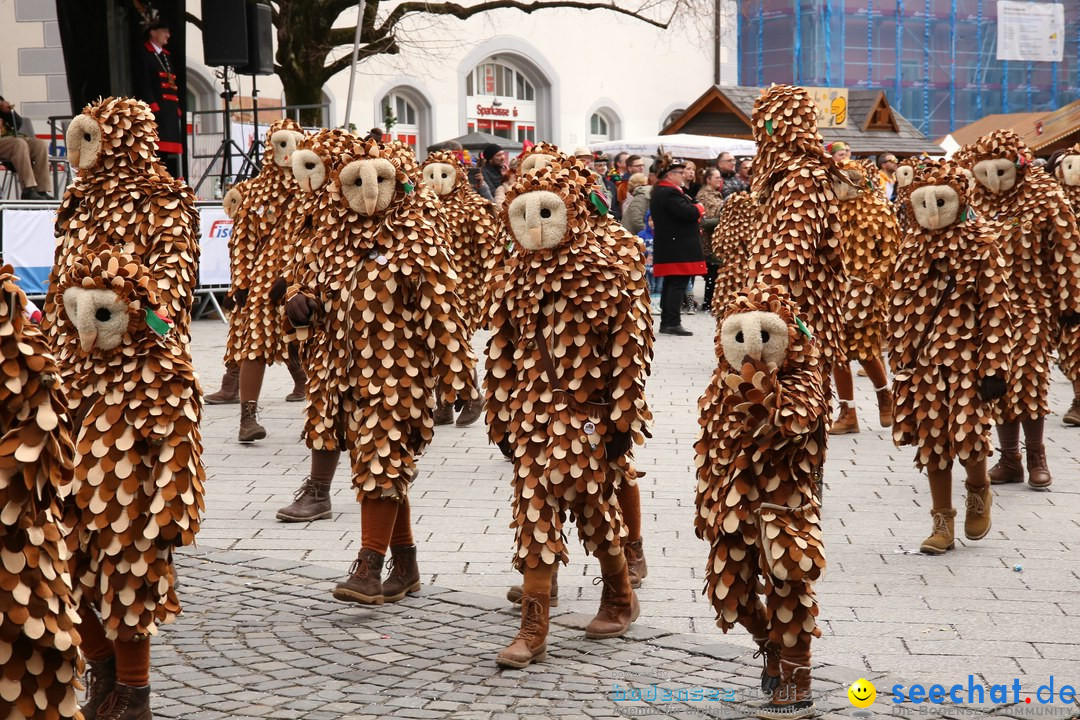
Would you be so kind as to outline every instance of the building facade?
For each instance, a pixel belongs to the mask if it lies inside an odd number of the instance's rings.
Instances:
[[[997,60],[997,2],[993,0],[746,0],[740,4],[738,23],[739,84],[760,86],[775,83],[885,89],[890,104],[930,138],[940,137],[987,114],[1050,111],[1080,97],[1080,1],[1064,1],[1065,47],[1063,62],[1013,62]]]

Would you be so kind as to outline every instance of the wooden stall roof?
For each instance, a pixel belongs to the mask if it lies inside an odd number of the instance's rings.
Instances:
[[[995,114],[986,116],[975,122],[957,129],[951,134],[954,140],[962,146],[975,142],[981,136],[998,129],[1014,129],[1036,154],[1046,156],[1061,148],[1068,147],[1080,140],[1080,99],[1053,111],[1029,113]]]

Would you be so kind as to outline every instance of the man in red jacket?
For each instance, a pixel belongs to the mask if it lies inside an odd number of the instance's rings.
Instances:
[[[655,277],[663,277],[660,333],[689,337],[692,333],[681,325],[681,306],[690,281],[695,275],[705,275],[707,270],[698,223],[704,214],[703,206],[692,201],[683,188],[690,180],[685,162],[662,152],[654,167],[658,180],[650,197],[650,212],[654,225],[654,258],[653,273]]]

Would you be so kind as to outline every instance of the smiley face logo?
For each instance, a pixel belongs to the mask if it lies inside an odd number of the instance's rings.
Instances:
[[[867,680],[861,678],[849,687],[848,696],[851,704],[857,708],[866,708],[873,704],[876,698],[876,688]]]

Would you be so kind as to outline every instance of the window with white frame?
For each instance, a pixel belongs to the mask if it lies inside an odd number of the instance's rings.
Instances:
[[[533,81],[520,69],[507,61],[493,57],[480,62],[466,77],[466,120],[469,131],[478,131],[517,141],[529,140],[535,142],[537,118],[536,91]]]
[[[592,114],[589,120],[589,130],[587,139],[587,143],[591,144],[605,142],[611,140],[611,129],[613,124],[604,112],[598,111]]]
[[[392,92],[384,98],[382,105],[382,117],[384,130],[390,124],[388,135],[390,139],[399,140],[412,147],[414,151],[418,151],[420,128],[419,110],[414,103],[400,93]]]

